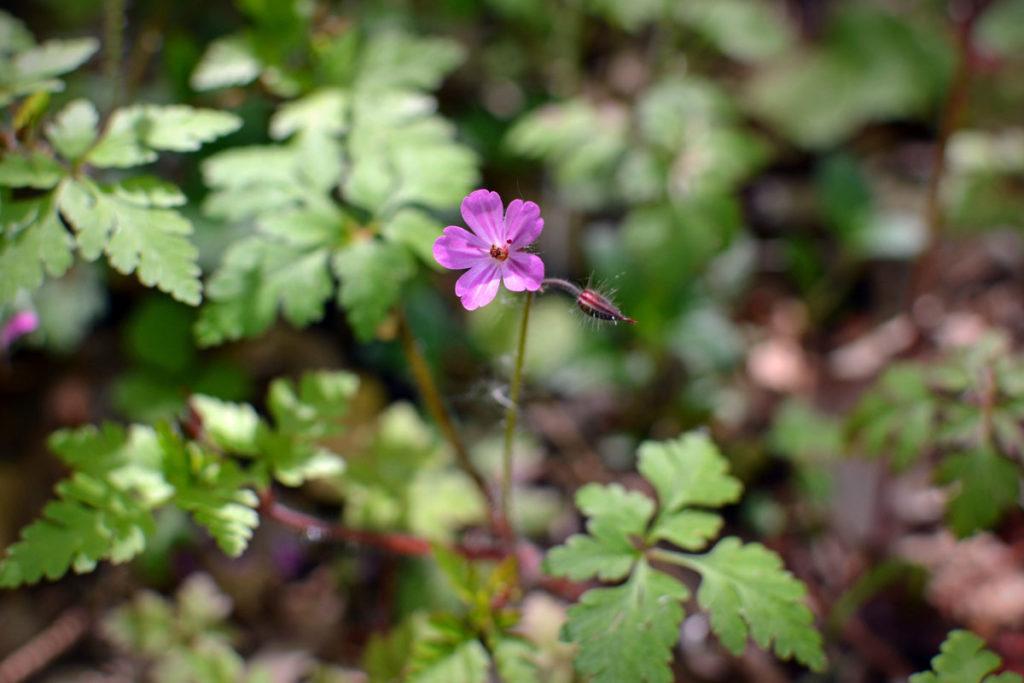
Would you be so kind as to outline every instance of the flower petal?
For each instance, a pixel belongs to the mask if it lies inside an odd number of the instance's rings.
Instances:
[[[510,203],[506,212],[504,222],[506,239],[512,239],[510,249],[519,249],[535,241],[543,229],[544,222],[540,217],[540,209],[534,202],[515,199]]]
[[[449,226],[444,229],[444,234],[436,239],[433,246],[433,254],[436,261],[441,265],[450,269],[458,269],[469,268],[482,261],[490,261],[489,244],[485,244],[482,239],[462,228],[457,226]]]
[[[474,310],[491,302],[496,295],[501,277],[501,271],[500,262],[492,261],[475,265],[457,280],[455,290],[466,310]]]
[[[510,291],[535,291],[540,288],[544,277],[545,269],[543,261],[537,255],[514,251],[503,265],[502,272],[504,286]]]
[[[488,247],[492,245],[504,245],[506,240],[502,213],[503,207],[500,196],[495,192],[482,189],[473,192],[464,199],[461,206],[462,215],[470,229],[486,242]]]

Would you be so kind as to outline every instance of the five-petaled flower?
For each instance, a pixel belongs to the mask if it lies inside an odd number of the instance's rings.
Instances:
[[[512,200],[503,216],[503,205],[500,196],[495,192],[482,189],[473,192],[463,200],[461,208],[462,216],[472,232],[457,226],[448,226],[433,245],[434,258],[443,266],[452,269],[470,269],[456,281],[455,290],[466,310],[474,310],[491,302],[496,294],[501,280],[509,291],[538,291],[544,276],[544,263],[538,256],[524,252],[525,247],[535,240],[544,228],[539,208],[535,203],[518,199]]]

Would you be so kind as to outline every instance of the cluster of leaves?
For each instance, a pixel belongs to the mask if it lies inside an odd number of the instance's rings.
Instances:
[[[949,633],[941,648],[941,653],[932,659],[932,671],[917,673],[910,677],[909,683],[1022,683],[1023,679],[1018,673],[1006,672],[996,675],[990,673],[1001,665],[1001,660],[998,655],[984,648],[984,641],[972,632],[961,630],[956,630]]]
[[[182,683],[199,680],[220,683],[269,683],[274,680],[272,667],[258,662],[247,662],[234,646],[236,635],[228,621],[232,608],[231,599],[220,590],[208,575],[196,573],[182,583],[172,601],[152,591],[139,591],[129,603],[113,609],[106,617],[103,624],[105,635],[123,650],[139,660],[146,673],[146,679],[164,683]],[[309,680],[319,681],[344,680],[341,676],[331,676],[330,667],[310,661],[305,672]]]
[[[94,169],[124,169],[152,163],[162,151],[188,152],[237,129],[242,123],[234,114],[179,105],[135,105],[117,109],[101,124],[98,109],[88,100],[78,99],[67,104],[42,130],[47,146],[31,140],[3,154],[0,164],[0,304],[7,304],[21,291],[31,292],[42,284],[45,273],[55,277],[63,275],[73,263],[75,250],[88,261],[105,255],[111,267],[125,274],[136,272],[143,284],[156,287],[191,305],[199,304],[202,289],[195,246],[188,239],[192,223],[175,209],[186,201],[178,187],[150,175],[136,175],[108,183],[95,180],[87,171]],[[5,105],[18,95],[60,89],[61,82],[52,78],[84,63],[97,48],[95,40],[65,41],[33,46],[23,26],[11,16],[0,13],[0,31],[19,38],[11,42],[13,53],[0,55],[12,69],[4,73],[11,83],[3,96]],[[29,117],[21,128],[33,128],[46,100],[28,98],[15,114],[15,121]],[[11,191],[24,189],[36,191],[29,194]]]
[[[519,621],[518,611],[506,605],[518,592],[516,560],[510,557],[488,568],[437,546],[434,556],[453,590],[460,608],[427,616],[418,612],[387,634],[372,637],[365,652],[363,664],[371,680],[398,680],[420,683],[454,681],[481,683],[490,680],[490,671],[497,671],[500,680],[514,683],[538,680],[536,649],[532,643],[512,631]]]
[[[337,424],[358,384],[351,374],[322,372],[304,374],[297,387],[287,380],[277,380],[270,385],[266,403],[273,422],[261,418],[251,406],[196,395],[193,402],[202,433],[195,439],[187,438],[164,423],[155,427],[136,424],[127,429],[112,423],[56,432],[50,439],[50,448],[73,472],[56,486],[57,499],[47,504],[40,518],[23,530],[21,540],[9,547],[0,568],[0,586],[11,587],[63,576],[70,568],[79,573],[93,570],[98,561],[126,562],[142,552],[156,531],[155,510],[170,505],[189,513],[215,540],[223,552],[235,557],[244,551],[258,522],[258,492],[267,489],[273,480],[295,487],[307,479],[334,476],[343,470],[344,461],[318,443],[341,427]]]
[[[942,363],[901,363],[886,370],[874,389],[866,394],[847,420],[847,430],[854,446],[868,454],[888,457],[894,469],[903,470],[933,452],[942,456],[937,472],[938,481],[956,485],[947,507],[949,526],[960,536],[991,527],[1017,502],[1024,445],[1024,430],[1020,427],[1024,414],[1024,359],[1010,352],[1006,340],[1000,336],[991,336]]]
[[[738,500],[742,484],[727,473],[727,462],[705,434],[691,433],[672,441],[642,443],[637,468],[657,493],[657,503],[644,494],[624,489],[621,485],[586,485],[577,492],[576,503],[588,518],[587,533],[574,535],[563,545],[552,549],[544,561],[545,572],[578,580],[595,578],[620,585],[589,590],[570,610],[563,636],[581,647],[576,667],[599,681],[672,681],[668,663],[684,613],[683,605],[691,592],[680,580],[652,563],[666,563],[694,570],[702,578],[696,602],[709,612],[712,629],[730,652],[741,654],[749,638],[783,658],[793,657],[813,669],[822,670],[825,664],[821,637],[812,624],[813,615],[803,600],[807,589],[786,571],[777,555],[758,543],[744,544],[736,537],[725,537],[705,554],[697,554],[721,531],[722,516],[708,510]],[[690,552],[664,549],[663,542]]]
[[[395,304],[403,283],[416,273],[414,255],[432,266],[431,244],[444,226],[428,212],[449,209],[471,190],[477,178],[476,159],[469,149],[455,142],[453,126],[435,113],[436,101],[428,94],[461,59],[461,48],[446,40],[415,37],[391,30],[374,32],[351,28],[333,36],[297,34],[294,38],[313,41],[304,48],[318,88],[308,88],[304,77],[287,77],[289,95],[303,95],[282,105],[269,122],[273,144],[234,148],[208,159],[202,168],[212,192],[203,209],[213,219],[254,224],[254,234],[231,245],[209,285],[208,298],[196,327],[198,341],[205,346],[261,333],[276,318],[279,307],[288,321],[301,327],[321,318],[325,303],[335,295],[359,339],[370,340]],[[268,71],[260,67],[234,79],[213,78],[211,72],[239,74],[243,70],[223,67],[224,54],[250,42],[243,36],[232,36],[214,44],[196,73],[195,84],[210,87],[244,82]],[[297,14],[289,22],[306,21]]]

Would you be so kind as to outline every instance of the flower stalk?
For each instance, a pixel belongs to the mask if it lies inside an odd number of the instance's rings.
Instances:
[[[532,291],[527,291],[525,295],[510,394],[510,400],[506,413],[504,443],[502,459],[501,488],[501,496],[502,514],[511,528],[513,516],[512,491],[513,453],[513,443],[518,414],[518,408],[523,365],[525,353],[526,336],[532,299]]]

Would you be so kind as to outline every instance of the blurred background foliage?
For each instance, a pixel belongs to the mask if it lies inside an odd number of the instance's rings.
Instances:
[[[1024,0],[447,0],[164,2],[153,0],[32,0],[15,11],[38,40],[96,36],[101,52],[38,106],[46,117],[77,97],[89,97],[105,116],[116,104],[177,102],[234,112],[243,125],[195,154],[160,157],[154,172],[182,187],[205,282],[204,304],[192,310],[100,264],[82,263],[0,308],[0,319],[28,306],[40,313],[40,329],[8,350],[0,375],[4,448],[0,456],[0,547],[41,508],[61,470],[44,452],[45,435],[56,428],[111,418],[147,421],[182,417],[190,393],[258,403],[272,377],[340,366],[360,374],[344,481],[308,487],[308,496],[356,527],[409,530],[436,539],[482,519],[480,502],[414,404],[417,395],[396,337],[403,324],[413,330],[483,468],[494,470],[518,309],[513,296],[467,314],[452,294],[453,277],[433,265],[429,247],[468,191],[480,186],[539,203],[546,226],[537,246],[549,273],[608,292],[637,326],[610,326],[586,319],[556,290],[537,299],[527,349],[524,436],[516,479],[525,530],[547,545],[573,530],[572,491],[587,481],[633,480],[635,444],[707,423],[749,492],[727,519],[731,529],[775,547],[810,589],[818,615],[843,614],[829,640],[836,680],[879,680],[924,668],[950,626],[967,625],[988,638],[1011,668],[1023,668],[1024,586],[1015,552],[1024,536],[1018,486],[1023,448],[1019,346],[1023,333]],[[222,680],[284,680],[238,658],[298,634],[302,651],[355,668],[388,681],[387,652],[407,654],[412,631],[440,628],[422,621],[428,587],[447,586],[435,567],[310,543],[273,528],[256,537],[274,566],[247,557],[229,564],[168,513],[139,570],[116,569],[62,586],[106,607],[140,583],[169,593],[197,567],[223,579],[245,637],[219,631],[197,650],[182,649],[189,618],[220,624],[231,608],[198,593],[217,589],[195,580],[180,587],[177,606],[144,593],[108,618],[113,642],[172,671],[175,657],[198,657]],[[0,653],[10,652],[68,603],[60,585],[0,596]],[[768,662],[729,662],[687,621],[680,672],[710,680],[763,679]],[[570,659],[553,640],[560,607],[540,593],[526,598],[526,628],[556,680],[571,680]],[[347,680],[351,672],[274,653],[263,663],[318,680]],[[987,583],[1005,589],[1002,603],[964,588]],[[402,631],[366,640],[409,614]],[[12,28],[0,43],[21,40]]]

